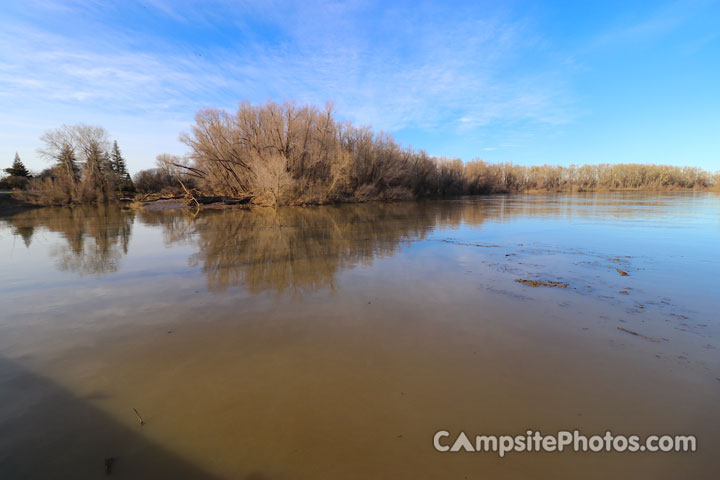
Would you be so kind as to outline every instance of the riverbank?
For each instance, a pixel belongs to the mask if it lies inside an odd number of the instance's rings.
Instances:
[[[144,194],[131,198],[120,199],[119,204],[123,207],[138,210],[158,211],[191,209],[196,210],[209,210],[243,208],[260,207],[270,207],[275,205],[263,202],[258,202],[252,197],[206,196],[199,193],[193,196],[179,195]],[[492,195],[508,195],[581,194],[620,193],[624,192],[651,193],[711,192],[719,193],[720,189],[716,188],[696,188],[690,189],[676,188],[656,189],[634,188],[606,189],[581,189],[563,190],[532,189],[510,192],[498,192],[470,195],[453,195],[442,198],[458,198],[462,196],[477,197]],[[11,191],[0,191],[0,216],[12,215],[26,210],[40,208],[54,205],[37,205],[13,198]],[[287,206],[327,205],[332,204],[355,203],[366,203],[370,201],[377,201],[386,202],[395,200],[356,200],[354,201],[339,201],[324,203],[302,204],[298,205],[292,204]],[[421,197],[413,200],[438,199],[435,197]]]
[[[36,208],[41,208],[41,206],[32,204],[13,198],[12,191],[0,191],[0,216],[5,216]]]

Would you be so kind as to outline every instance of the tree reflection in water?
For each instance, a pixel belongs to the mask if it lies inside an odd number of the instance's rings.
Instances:
[[[422,239],[435,229],[451,229],[462,225],[477,226],[488,220],[506,222],[515,217],[589,217],[643,219],[663,213],[662,203],[677,200],[667,195],[651,195],[636,192],[613,195],[536,195],[500,196],[439,201],[332,205],[327,206],[213,210],[202,211],[195,215],[187,211],[133,211],[107,206],[41,209],[18,214],[3,220],[28,247],[39,228],[59,233],[65,241],[51,250],[59,269],[84,274],[103,274],[117,271],[119,260],[126,255],[135,216],[145,225],[161,228],[166,245],[188,245],[196,251],[188,258],[191,265],[201,267],[210,290],[221,291],[242,285],[252,293],[267,291],[300,293],[333,286],[337,274],[344,269],[371,263],[374,258],[394,255],[402,244]],[[692,195],[684,201],[697,201]]]
[[[117,271],[120,258],[127,254],[134,220],[134,212],[127,210],[123,210],[116,206],[99,205],[90,207],[60,208],[52,208],[27,211],[13,216],[5,220],[9,225],[13,233],[22,237],[26,247],[31,245],[33,235],[41,229],[60,234],[65,241],[53,247],[49,254],[56,259],[57,268],[63,271],[70,271],[80,274],[103,274]]]
[[[163,225],[167,242],[191,241],[198,249],[190,258],[191,265],[200,266],[207,277],[208,289],[222,291],[235,286],[245,285],[252,294],[270,290],[280,293],[288,291],[299,293],[332,286],[336,274],[344,269],[370,263],[374,258],[393,255],[402,243],[422,238],[433,228],[438,220],[438,210],[419,203],[389,204],[346,205],[304,208],[292,207],[275,209],[231,210],[202,213],[196,217],[186,216],[168,216],[158,212],[142,212],[141,217],[144,222]]]

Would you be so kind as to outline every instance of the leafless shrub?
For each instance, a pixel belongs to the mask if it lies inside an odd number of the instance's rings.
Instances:
[[[368,127],[359,127],[335,121],[331,103],[323,111],[311,105],[299,107],[293,102],[253,105],[243,101],[235,114],[219,110],[202,110],[196,116],[196,124],[181,138],[191,149],[191,168],[202,177],[197,186],[210,194],[259,197],[263,204],[297,204],[408,198],[414,197],[525,191],[574,191],[628,189],[710,188],[717,183],[717,178],[698,168],[632,164],[568,166],[520,166],[509,163],[489,164],[479,160],[464,163],[459,159],[429,157],[425,152],[402,147],[389,135],[382,132],[376,134]]]

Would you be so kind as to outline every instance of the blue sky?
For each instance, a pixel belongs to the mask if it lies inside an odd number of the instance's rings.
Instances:
[[[441,156],[525,164],[565,164],[634,162],[691,165],[720,171],[720,1],[647,2],[615,1],[392,2],[388,1],[317,2],[144,0],[139,2],[95,0],[4,0],[0,13],[0,168],[10,163],[17,150],[29,168],[38,170],[48,165],[35,153],[44,130],[78,122],[104,126],[119,143],[132,171],[152,167],[157,153],[186,153],[177,136],[188,129],[198,108],[216,107],[234,110],[238,101],[294,100],[322,105],[331,99],[340,117],[392,133],[399,142]]]

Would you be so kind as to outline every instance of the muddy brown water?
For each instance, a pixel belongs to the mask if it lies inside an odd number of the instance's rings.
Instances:
[[[104,459],[113,458],[111,478],[345,479],[586,478],[715,478],[720,468],[720,345],[719,339],[720,199],[716,194],[687,192],[658,194],[630,193],[482,197],[442,201],[206,212],[132,212],[109,208],[42,209],[0,218],[0,478],[106,478]],[[530,429],[547,433],[578,429],[584,434],[689,434],[697,436],[697,453],[509,453],[502,459],[491,453],[439,453],[432,448],[435,431],[519,435]],[[133,407],[146,423],[140,427]],[[567,288],[546,288],[558,281]]]

